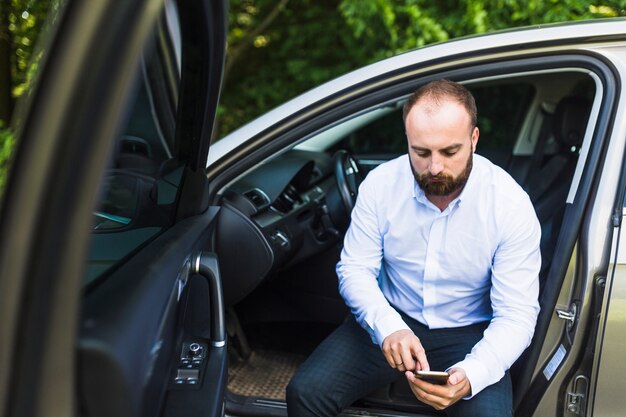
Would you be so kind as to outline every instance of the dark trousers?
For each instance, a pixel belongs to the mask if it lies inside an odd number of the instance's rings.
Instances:
[[[324,340],[298,370],[287,387],[287,401],[288,413],[290,417],[323,416],[335,416],[355,401],[380,388],[401,378],[405,379],[404,374],[390,367],[384,357],[378,345],[374,344],[365,330],[360,327],[352,317],[337,328],[329,337]],[[424,347],[431,370],[444,370],[461,360],[482,337],[483,332],[488,323],[482,323],[461,328],[432,330],[403,314],[403,319],[420,339]],[[449,416],[476,417],[480,416],[497,417],[512,417],[512,390],[510,377],[508,371],[499,382],[486,388],[470,400],[461,400],[444,411]]]

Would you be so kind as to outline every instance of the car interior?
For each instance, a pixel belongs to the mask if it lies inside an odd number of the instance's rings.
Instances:
[[[248,415],[269,413],[284,402],[286,385],[298,366],[327,335],[350,314],[337,291],[335,269],[360,179],[379,164],[407,152],[401,113],[403,98],[358,115],[311,136],[293,148],[267,161],[233,181],[223,191],[223,202],[214,241],[222,272],[229,334],[229,374],[227,410]],[[596,88],[594,80],[583,71],[564,71],[557,73],[533,73],[493,80],[467,81],[467,85],[476,97],[481,132],[477,152],[509,172],[530,195],[542,227],[542,288],[549,267],[585,135]],[[417,403],[403,377],[397,382],[372,393],[356,403],[354,407],[422,414],[438,414],[432,408]]]

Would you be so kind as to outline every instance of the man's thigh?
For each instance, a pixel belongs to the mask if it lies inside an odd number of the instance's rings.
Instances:
[[[402,373],[390,367],[378,346],[372,342],[368,334],[351,317],[322,342],[313,353],[298,370],[292,381],[288,390],[289,415],[315,415],[319,416],[334,415],[358,399],[379,388],[404,377]],[[422,341],[432,370],[444,370],[461,360],[482,337],[486,323],[457,329],[431,330],[411,319],[404,317],[407,323]],[[510,377],[507,372],[502,381],[487,388],[471,400],[462,400],[445,411],[449,416],[511,416],[512,397]],[[485,410],[491,411],[485,415]]]
[[[430,366],[432,370],[444,370],[463,360],[477,342],[481,340],[488,323],[482,323],[466,327],[450,329],[431,330],[411,319],[406,319],[415,333],[422,340]],[[445,410],[447,415],[457,417],[491,416],[498,417],[507,417],[512,416],[512,390],[510,376],[508,372],[499,382],[486,388],[470,400],[461,400],[454,405]]]
[[[436,329],[430,329],[416,320],[400,312],[403,319],[419,339],[426,352],[427,359],[431,370],[438,371],[442,371],[450,367],[456,363],[464,359],[466,355],[470,352],[476,343],[482,339],[484,331],[488,327],[488,322],[480,323],[468,326],[456,328]]]
[[[313,353],[299,368],[292,380],[288,389],[288,405],[290,412],[301,406],[316,408],[316,415],[332,415],[353,403],[353,402],[380,387],[390,383],[404,375],[402,373],[390,367],[378,346],[372,342],[367,332],[358,325],[352,317],[347,320],[319,345]],[[302,403],[296,405],[296,401]]]

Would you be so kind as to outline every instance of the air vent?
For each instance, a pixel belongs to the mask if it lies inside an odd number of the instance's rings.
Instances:
[[[269,203],[269,199],[265,193],[258,189],[253,189],[246,192],[245,191],[244,196],[253,203],[255,207],[259,208]]]
[[[296,203],[302,203],[302,199],[293,185],[289,185],[277,198],[272,205],[273,208],[282,213],[287,213],[292,210]]]

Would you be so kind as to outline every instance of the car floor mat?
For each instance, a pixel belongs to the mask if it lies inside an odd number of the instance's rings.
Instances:
[[[246,359],[234,360],[229,367],[229,375],[228,390],[237,395],[280,400],[285,400],[285,389],[291,378],[301,363],[305,360],[307,356],[284,352],[265,350],[256,350]]]

